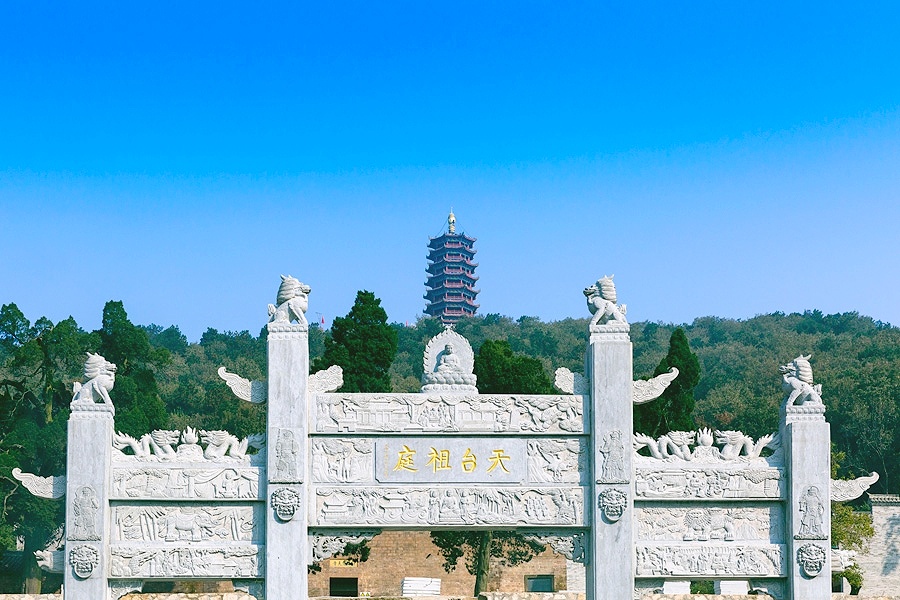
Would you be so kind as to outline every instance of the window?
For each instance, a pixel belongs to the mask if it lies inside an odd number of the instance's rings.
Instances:
[[[352,577],[331,577],[329,584],[329,596],[348,597],[358,597],[358,578]]]
[[[525,592],[554,592],[554,575],[531,575],[525,577]]]

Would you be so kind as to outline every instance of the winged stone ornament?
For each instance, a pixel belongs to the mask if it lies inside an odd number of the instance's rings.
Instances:
[[[555,377],[554,384],[557,389],[566,393],[576,395],[584,395],[589,393],[589,390],[586,378],[582,375],[574,372],[564,367],[560,367],[555,372]]]
[[[308,385],[308,394],[326,393],[335,391],[343,385],[343,375],[342,368],[337,365],[333,366],[310,375]]]
[[[256,404],[265,403],[267,399],[267,387],[265,382],[261,381],[252,381],[242,377],[234,373],[229,373],[223,365],[217,372],[219,376],[228,386],[237,397],[243,400]]]
[[[831,480],[831,501],[841,502],[853,500],[858,498],[876,482],[878,481],[880,475],[876,472],[872,472],[869,476],[860,477],[852,480]]]
[[[66,492],[66,476],[55,476],[43,477],[24,472],[17,468],[12,469],[13,476],[19,481],[34,495],[38,497],[50,499],[57,499],[63,497]]]
[[[670,371],[648,380],[633,380],[632,400],[634,404],[643,404],[658,398],[679,374],[678,368],[672,367]],[[564,367],[560,367],[555,372],[554,386],[564,393],[578,395],[586,395],[590,393],[587,379],[582,375],[574,372]]]

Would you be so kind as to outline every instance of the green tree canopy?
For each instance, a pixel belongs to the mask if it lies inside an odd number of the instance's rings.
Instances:
[[[480,347],[474,361],[474,372],[477,377],[477,386],[480,392],[486,394],[497,393],[554,394],[554,388],[540,361],[525,355],[514,353],[508,341],[487,340]]]
[[[696,428],[693,413],[695,405],[694,388],[699,384],[701,371],[699,360],[691,350],[685,331],[680,327],[675,329],[670,338],[668,354],[660,361],[653,374],[655,376],[669,372],[672,367],[678,368],[679,374],[659,398],[649,403],[637,406],[634,410],[634,424],[635,430],[655,438],[671,431],[690,431]]]
[[[348,315],[334,319],[330,337],[326,338],[323,356],[314,362],[314,370],[324,369],[334,365],[342,366],[344,383],[341,392],[391,392],[390,368],[398,347],[398,332],[387,324],[387,314],[381,306],[381,302],[372,292],[359,291]]]

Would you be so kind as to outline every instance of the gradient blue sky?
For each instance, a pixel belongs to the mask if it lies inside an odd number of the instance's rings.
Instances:
[[[899,3],[690,2],[549,3],[431,2],[282,4],[229,2],[59,3],[14,0],[0,4],[0,303],[16,302],[29,318],[74,316],[84,328],[98,328],[104,301],[120,298],[135,323],[178,324],[193,341],[207,328],[259,331],[282,273],[291,273],[312,286],[310,314],[345,315],[358,289],[375,291],[393,321],[412,321],[422,313],[426,238],[440,233],[451,205],[461,229],[478,238],[481,312],[552,319],[587,315],[581,289],[603,274],[613,273],[632,320],[686,322],[703,315],[743,318],[778,310],[855,311],[900,324],[898,245],[900,214],[900,15]]]

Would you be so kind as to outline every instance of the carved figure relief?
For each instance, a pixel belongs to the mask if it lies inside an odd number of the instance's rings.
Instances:
[[[698,507],[694,504],[674,507],[637,506],[635,510],[636,522],[636,536],[638,540],[659,542],[666,541],[750,541],[783,542],[784,536],[783,527],[784,517],[781,506],[759,507]]]
[[[783,482],[784,478],[782,470],[773,468],[762,468],[724,469],[720,467],[704,469],[635,469],[635,493],[638,498],[657,499],[679,499],[696,498],[707,499],[748,498],[767,499],[780,498],[784,496]]]
[[[820,384],[813,384],[813,373],[809,361],[811,355],[803,356],[801,355],[788,364],[780,367],[782,378],[782,387],[785,394],[784,406],[789,406],[809,404],[816,405],[824,405],[821,396],[822,389]]]
[[[526,431],[554,434],[583,432],[583,396],[524,396],[497,394],[474,395],[452,394],[323,394],[316,395],[315,431],[322,433],[353,432],[364,433],[439,432],[478,432],[491,433],[511,431]]]
[[[584,441],[577,439],[561,440],[548,439],[544,440],[529,440],[528,445],[528,480],[535,483],[588,483],[582,480],[581,474],[585,472],[586,452]]]
[[[95,547],[85,544],[81,544],[71,549],[69,557],[70,563],[76,576],[81,579],[86,579],[90,577],[95,569],[99,564],[99,552]]]
[[[784,576],[785,569],[782,546],[774,545],[757,547],[739,546],[735,545],[727,546],[704,545],[702,546],[640,546],[636,548],[635,574],[640,577],[655,576],[689,576],[700,575],[712,577],[731,576]]]
[[[76,492],[76,496],[72,503],[73,524],[71,533],[67,539],[74,540],[92,541],[101,539],[97,527],[97,518],[100,505],[96,492],[91,486],[83,486]]]
[[[796,539],[828,539],[823,530],[825,507],[819,489],[815,486],[808,486],[798,504],[799,511],[801,515],[799,531],[794,537]]]
[[[160,468],[143,467],[145,468],[121,468],[113,469],[113,499],[219,499],[224,500],[259,499],[260,469],[252,467],[242,468]]]
[[[270,477],[270,481],[281,482],[302,482],[299,476],[298,461],[300,450],[300,444],[296,441],[293,430],[282,428],[277,430],[277,439],[274,451],[275,455],[274,470]]]
[[[272,493],[271,499],[271,503],[277,517],[282,521],[288,521],[292,520],[297,510],[301,508],[302,504],[302,496],[298,491],[290,488],[279,488]]]
[[[807,543],[798,548],[797,553],[797,561],[806,576],[813,578],[819,575],[825,565],[827,554],[825,549],[817,544]]]
[[[320,483],[338,483],[371,482],[375,468],[374,463],[373,443],[371,439],[361,438],[344,440],[340,439],[327,438],[315,440],[312,446],[312,473],[313,481]]]
[[[184,432],[173,430],[156,430],[137,439],[129,435],[118,432],[113,435],[113,459],[119,462],[156,462],[169,461],[192,462],[218,462],[252,464],[262,464],[263,454],[247,454],[250,448],[261,450],[265,447],[265,434],[255,434],[241,440],[226,431],[203,431],[198,432],[189,426]],[[122,450],[130,450],[131,454],[127,454]],[[203,443],[206,447],[201,446],[198,441]]]
[[[435,393],[450,393],[454,394],[465,393],[477,393],[476,382],[476,377],[473,373],[474,355],[468,340],[450,328],[446,329],[431,339],[426,346],[423,361],[422,393],[430,394]]]
[[[281,275],[281,280],[276,301],[277,306],[272,304],[268,305],[269,322],[280,323],[286,323],[295,322],[302,325],[307,325],[305,314],[308,308],[308,298],[311,288],[290,275]]]
[[[245,545],[233,545],[219,548],[194,546],[173,548],[165,548],[141,546],[111,546],[110,551],[110,576],[120,578],[186,578],[191,577],[248,578],[259,578],[263,573],[261,562],[264,552],[263,546]]]
[[[628,500],[627,495],[624,491],[613,488],[609,488],[600,492],[598,499],[598,506],[601,510],[604,517],[607,521],[612,523],[619,520],[627,507]]]
[[[754,442],[752,438],[738,431],[715,431],[715,438],[707,427],[696,432],[670,432],[655,440],[645,434],[635,433],[633,439],[636,462],[648,462],[659,461],[674,462],[678,460],[696,462],[708,462],[719,463],[724,461],[753,462],[767,465],[782,464],[780,437],[776,433],[763,436]],[[776,451],[770,457],[762,458],[760,453],[767,447]],[[650,451],[651,457],[646,457],[636,452],[645,447]],[[713,439],[721,448],[713,446]]]
[[[621,430],[616,429],[608,432],[604,437],[598,448],[598,452],[602,455],[600,474],[596,483],[629,483],[629,478],[625,468],[625,447]]]
[[[584,521],[582,488],[544,488],[534,489],[512,488],[394,488],[385,486],[377,488],[317,488],[316,526],[357,526],[391,524],[430,525],[582,525]]]
[[[264,521],[260,506],[242,505],[198,506],[186,505],[143,505],[139,506],[115,506],[113,519],[116,541],[171,542],[200,542],[223,541],[238,542],[261,541],[261,525]]]
[[[113,389],[115,382],[116,365],[108,361],[98,354],[87,353],[87,359],[84,365],[84,375],[85,383],[75,382],[73,386],[73,398],[70,405],[73,411],[80,410],[96,410],[95,404],[102,403],[106,409],[114,413],[114,408],[108,392]]]
[[[613,280],[614,275],[602,277],[594,284],[583,290],[589,310],[593,316],[590,326],[603,325],[613,322],[628,325],[625,317],[627,305],[616,305],[617,299],[616,289]]]

